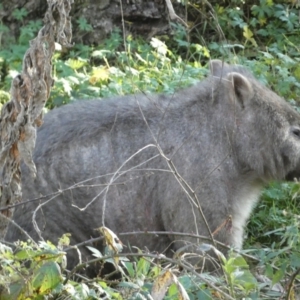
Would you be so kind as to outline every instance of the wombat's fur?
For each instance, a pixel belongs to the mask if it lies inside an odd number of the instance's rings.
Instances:
[[[56,242],[58,237],[67,232],[72,233],[72,245],[99,235],[94,229],[102,225],[102,216],[105,198],[105,225],[116,233],[139,231],[162,231],[192,233],[208,236],[208,232],[193,195],[182,181],[176,179],[176,174],[180,175],[196,194],[211,231],[219,229],[215,239],[238,248],[242,248],[244,227],[264,185],[272,180],[293,179],[288,175],[299,176],[300,148],[300,116],[291,106],[273,92],[261,84],[245,68],[224,64],[220,61],[211,61],[211,76],[196,85],[180,91],[171,96],[135,95],[104,100],[81,101],[53,110],[46,115],[44,123],[38,132],[34,159],[37,169],[37,179],[31,178],[25,165],[22,171],[23,193],[24,200],[64,190],[80,182],[75,188],[65,191],[42,207],[35,217],[44,238]],[[173,235],[133,235],[122,238],[123,244],[129,244],[154,251],[175,250],[182,245]],[[32,223],[33,212],[39,203],[31,202],[15,209],[14,220],[32,236],[38,238]],[[24,237],[16,227],[10,224],[6,239],[13,241]],[[189,199],[181,184],[190,194],[193,200]],[[88,207],[81,211],[77,207],[83,208],[91,202]],[[196,241],[185,237],[185,241]],[[76,256],[70,257],[72,263]],[[172,165],[176,168],[175,175]]]

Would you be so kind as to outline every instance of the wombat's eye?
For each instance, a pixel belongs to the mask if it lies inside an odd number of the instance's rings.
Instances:
[[[300,138],[300,128],[292,128],[292,133],[299,138]]]

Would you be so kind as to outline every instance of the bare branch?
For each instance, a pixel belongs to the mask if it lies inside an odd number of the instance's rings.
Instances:
[[[172,20],[176,20],[183,24],[185,27],[189,27],[188,26],[183,19],[182,19],[176,14],[172,4],[171,1],[172,0],[165,0],[168,10],[170,19]]]

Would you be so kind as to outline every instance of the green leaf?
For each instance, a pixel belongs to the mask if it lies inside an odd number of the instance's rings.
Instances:
[[[91,56],[94,57],[99,57],[101,59],[105,58],[108,54],[111,54],[111,51],[110,50],[100,49],[102,50],[97,50],[93,51]]]
[[[20,8],[22,9],[16,9],[12,12],[12,16],[17,20],[20,21],[25,17],[26,17],[28,13],[26,9],[24,8]]]
[[[60,81],[61,82],[64,89],[64,92],[68,94],[70,96],[72,91],[72,87],[69,81],[63,78],[61,78]]]
[[[147,275],[149,271],[150,267],[150,262],[147,260],[143,258],[140,258],[137,265],[137,273],[138,277],[140,275]]]
[[[272,267],[268,262],[265,267],[265,275],[270,278],[273,277],[273,269]]]
[[[299,268],[300,266],[300,254],[298,253],[293,253],[290,258],[291,260],[291,266],[297,268]]]
[[[294,75],[299,81],[300,79],[300,64],[297,64],[296,68],[293,73],[294,73]]]
[[[272,60],[273,58],[274,60],[274,56],[268,52],[260,51],[260,54],[261,52],[264,56],[265,57]]]
[[[11,300],[20,299],[21,294],[22,296],[22,291],[24,290],[25,286],[25,282],[21,279],[17,282],[11,283],[9,286],[9,291],[8,291],[5,289],[2,290],[0,294],[0,299],[3,300]]]
[[[285,64],[289,64],[294,65],[295,64],[295,60],[294,60],[287,55],[281,53],[277,53],[278,57],[283,60],[283,62],[287,63]]]
[[[185,275],[179,278],[179,282],[183,285],[185,289],[190,289],[193,285],[194,284],[191,277],[187,275]]]
[[[197,299],[200,300],[209,300],[213,299],[213,297],[210,291],[211,290],[205,289],[203,290],[201,290],[197,292]]]
[[[70,244],[70,240],[71,234],[69,233],[65,233],[65,235],[64,233],[60,239],[59,238],[58,245],[61,247],[65,246],[69,246]]]
[[[38,254],[37,253],[37,252],[32,249],[26,249],[19,251],[15,254],[15,258],[18,259],[22,260],[26,259],[30,259]]]
[[[249,291],[257,286],[257,281],[255,277],[253,276],[249,270],[242,270],[244,271],[240,271],[234,274],[235,275],[234,282],[234,283],[239,284],[244,287],[247,291]]]
[[[87,62],[83,59],[68,59],[65,64],[74,70],[77,70],[81,68],[87,64]]]
[[[248,265],[246,261],[243,256],[236,256],[233,261],[233,265],[236,267],[243,268],[248,268]]]
[[[76,22],[78,25],[80,30],[88,32],[93,31],[93,27],[89,24],[85,18],[81,16]]]
[[[79,295],[77,296],[80,296],[79,299],[87,299],[89,295],[90,289],[89,291],[89,287],[86,284],[82,283],[77,287],[77,291]]]
[[[133,263],[132,263],[128,261],[124,262],[126,261],[121,261],[121,263],[126,269],[130,277],[133,278],[135,274],[135,271],[133,267]]]
[[[178,289],[175,283],[171,284],[171,285],[168,290],[168,296],[173,296],[177,294],[178,293]]]
[[[5,33],[9,32],[9,28],[6,26],[2,24],[0,24],[0,33]]]
[[[251,42],[254,45],[252,46],[257,46],[257,44],[254,38],[253,37],[253,32],[247,27],[249,26],[244,26],[243,29],[244,29],[243,31],[243,35],[246,39],[246,40]]]
[[[36,261],[45,260],[50,258],[54,258],[59,257],[65,255],[65,252],[60,251],[55,248],[56,249],[37,250],[29,249],[25,249],[20,251],[15,254],[15,258],[20,260],[33,259]]]
[[[140,286],[132,282],[120,282],[118,285],[118,287],[128,288],[133,289],[140,289]]]
[[[99,258],[103,257],[102,253],[97,249],[93,247],[89,246],[85,246],[94,254],[91,254],[95,257]]]
[[[260,29],[256,31],[256,33],[262,36],[268,36],[269,34],[269,32],[265,29]]]
[[[32,285],[33,289],[37,291],[38,294],[44,294],[48,292],[51,289],[55,288],[62,280],[61,273],[59,265],[55,262],[51,261],[44,263],[37,271],[32,281]]]
[[[284,277],[286,273],[286,268],[287,264],[285,261],[282,266],[281,266],[279,270],[276,271],[272,279],[272,285],[273,285],[277,283]]]

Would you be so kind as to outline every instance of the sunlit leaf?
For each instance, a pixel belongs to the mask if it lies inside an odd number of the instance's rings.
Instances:
[[[253,37],[253,32],[247,27],[249,26],[244,26],[243,31],[243,35],[246,39],[246,40],[251,42],[256,48],[257,44],[254,38]]]
[[[137,274],[140,275],[147,275],[150,269],[151,264],[149,260],[144,258],[140,258],[137,264]]]
[[[94,254],[92,255],[98,258],[99,258],[103,257],[102,253],[97,249],[93,247],[89,246],[85,246]]]
[[[123,245],[122,243],[114,232],[108,228],[103,226],[98,229],[103,235],[105,239],[106,244],[108,248],[113,254],[117,254],[123,250]],[[119,258],[117,257],[112,258],[114,259],[116,266],[117,266],[119,262]]]
[[[60,239],[59,238],[58,245],[61,246],[69,246],[70,244],[70,238],[71,234],[69,233],[65,233],[65,235],[64,233]]]
[[[169,270],[167,270],[159,276],[156,279],[153,284],[151,295],[154,299],[159,300],[163,299],[169,287],[174,281],[172,272]]]
[[[43,294],[50,290],[51,289],[57,286],[62,280],[60,269],[57,263],[52,261],[51,261],[44,263],[36,272],[34,277],[32,281],[32,285],[33,289],[37,291],[39,294]]]
[[[81,59],[71,59],[71,58],[66,61],[66,65],[70,66],[73,70],[77,70],[81,68],[88,63],[85,60]]]
[[[109,74],[110,74],[109,70],[105,67],[96,67],[98,68],[93,68],[92,74],[90,78],[89,77],[89,82],[94,85],[99,82],[106,82],[109,78]]]

